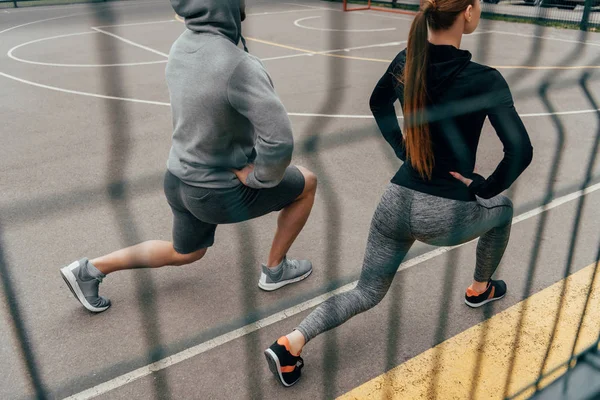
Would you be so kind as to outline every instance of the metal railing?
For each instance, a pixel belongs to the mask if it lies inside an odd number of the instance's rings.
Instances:
[[[501,18],[510,20],[568,27],[579,27],[583,29],[600,28],[600,0],[482,0],[482,13],[485,18]],[[371,5],[394,10],[406,9],[413,11],[417,11],[421,0],[371,0]],[[348,4],[353,4],[359,7],[366,4],[369,0],[347,0]],[[341,2],[344,0],[326,0],[334,2]],[[586,27],[582,26],[585,22]]]
[[[327,267],[323,270],[332,286],[325,289],[335,289],[340,279],[340,258],[342,235],[337,231],[341,217],[341,194],[333,189],[330,167],[322,160],[328,151],[352,142],[360,142],[372,134],[358,129],[325,136],[321,134],[331,129],[332,119],[314,118],[305,129],[309,134],[298,146],[299,153],[306,157],[309,167],[319,177],[320,193],[328,223],[327,241],[323,245]],[[131,207],[135,200],[131,195],[133,182],[128,180],[123,172],[130,154],[132,141],[126,103],[105,99],[102,103],[106,120],[110,122],[110,144],[105,181],[98,193],[107,194],[125,246],[137,243],[142,239],[132,215]],[[23,323],[23,306],[14,289],[14,267],[8,264],[4,249],[6,245],[2,239],[3,221],[20,219],[26,223],[33,222],[39,216],[19,212],[14,215],[0,215],[0,272],[3,300],[8,309],[10,322],[30,384],[39,400],[54,397],[58,389],[50,386],[41,377],[38,358],[31,347],[28,332]],[[538,98],[551,116],[557,141],[541,205],[548,205],[556,196],[556,179],[561,165],[567,129],[561,116],[556,113],[556,105],[549,95],[554,90],[577,85],[590,108],[598,110],[598,99],[589,87],[591,72],[583,69],[577,79],[562,79],[559,70],[549,72],[540,85],[523,91],[522,98]],[[541,369],[537,381],[531,384],[537,390],[536,398],[555,398],[545,394],[558,390],[578,390],[577,396],[568,399],[592,397],[600,394],[600,387],[577,384],[580,375],[595,371],[596,382],[600,381],[597,343],[584,353],[575,354],[575,345],[569,360],[564,360],[570,369],[561,380],[539,391],[539,382],[552,371],[545,371],[546,361]],[[143,363],[157,362],[172,354],[164,350],[153,292],[153,277],[149,271],[140,271],[136,289],[143,322],[143,339],[148,352]],[[343,58],[329,57],[326,71],[329,85],[326,96],[320,102],[317,108],[319,114],[334,114],[341,111],[342,92],[335,89],[351,83]],[[322,390],[323,398],[335,397],[334,385],[326,382],[335,382],[338,361],[335,355],[338,344],[336,332],[332,331],[326,338],[323,366],[326,376]],[[529,258],[528,273],[523,297],[527,299],[533,292],[533,277],[540,263],[541,244],[548,225],[548,213],[543,213],[539,219]],[[244,272],[241,279],[246,283],[242,296],[246,323],[257,321],[255,289],[247,284],[255,274],[251,265],[242,265]],[[565,279],[573,272],[573,262],[586,196],[581,196],[577,205],[577,213],[572,223],[564,274]],[[578,189],[584,189],[600,178],[593,174],[600,143],[600,130],[599,126],[587,161],[584,180],[576,184]],[[47,212],[68,212],[72,205],[66,204],[59,198],[41,199],[15,207],[23,211],[43,208]],[[239,225],[237,230],[240,241],[240,259],[254,259],[253,254],[257,247],[252,230],[246,225]],[[104,92],[117,97],[127,97],[122,93],[124,76],[116,68],[109,74],[102,74]],[[163,370],[158,369],[153,380],[154,397],[162,399],[170,398],[171,390]],[[449,130],[453,129],[449,117],[476,111],[478,104],[465,104],[447,110],[447,114],[432,117],[446,123]],[[446,338],[448,325],[447,302],[440,310],[435,336],[437,344]],[[95,10],[95,25],[112,25],[116,19],[115,11],[109,8]],[[259,374],[254,364],[246,366],[250,374],[246,383],[254,399],[264,398],[263,389],[252,385],[254,374]],[[390,333],[387,345],[387,361],[390,369],[394,365],[399,337]],[[578,22],[582,29],[580,42],[585,43],[591,16],[590,8],[591,0],[586,1],[586,11]],[[250,359],[262,360],[260,344],[248,336],[245,343]],[[340,49],[348,47],[347,36],[331,34],[327,44],[327,48]],[[534,41],[524,66],[533,63],[539,55],[543,31]],[[455,253],[451,252],[444,272],[446,282],[454,282]],[[584,46],[580,44],[562,58],[558,65],[567,65],[580,56]],[[103,64],[120,64],[120,53],[103,51],[100,56]],[[327,23],[334,29],[344,30],[347,22],[330,12]],[[402,319],[402,307],[398,305],[388,310],[388,321],[393,324]],[[82,204],[88,204],[95,197],[94,193],[82,193],[77,200]],[[98,48],[107,48],[109,36],[97,34]],[[510,77],[517,81],[524,80],[530,73],[524,72]],[[480,58],[485,59],[486,53],[485,43],[486,38],[482,37]],[[391,292],[396,304],[401,303],[401,293]],[[454,289],[449,283],[443,297],[449,298],[449,291]],[[509,375],[504,396],[512,396],[508,391],[511,374]],[[151,176],[147,181],[158,183],[161,177]],[[596,257],[595,277],[598,270],[600,251]],[[514,365],[516,347],[511,359],[511,372]],[[484,309],[485,318],[491,317],[490,309]],[[555,332],[560,316],[559,311],[554,322]],[[589,290],[586,306],[592,294]],[[596,115],[600,124],[600,111]],[[482,367],[478,363],[475,373]],[[369,214],[373,210],[361,210]],[[520,340],[520,330],[516,340]]]

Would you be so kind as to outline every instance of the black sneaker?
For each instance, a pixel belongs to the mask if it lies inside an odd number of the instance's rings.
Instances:
[[[490,280],[486,289],[483,293],[479,294],[473,290],[469,287],[466,292],[465,297],[465,303],[469,306],[473,308],[480,307],[490,302],[502,299],[505,296],[507,289],[505,282],[501,280]]]
[[[271,371],[282,384],[287,387],[294,385],[300,378],[301,374],[301,370],[304,364],[302,357],[293,355],[289,350],[290,349],[288,337],[282,336],[266,350],[264,353]]]

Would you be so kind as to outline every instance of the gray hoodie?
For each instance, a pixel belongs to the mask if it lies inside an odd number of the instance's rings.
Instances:
[[[169,171],[189,185],[210,188],[227,188],[241,184],[231,169],[240,169],[250,163],[255,165],[254,171],[248,176],[247,186],[258,189],[276,186],[282,180],[286,167],[290,164],[293,148],[293,139],[291,125],[286,110],[274,90],[273,84],[261,61],[238,47],[241,37],[241,15],[243,8],[243,0],[170,0],[177,14],[185,18],[187,29],[172,45],[166,70],[166,79],[170,94],[174,129],[171,149],[167,165]]]

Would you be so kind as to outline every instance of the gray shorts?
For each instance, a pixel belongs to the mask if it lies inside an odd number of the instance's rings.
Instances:
[[[294,166],[289,166],[286,171],[283,179],[278,186],[272,188],[259,190],[250,188],[241,184],[232,188],[214,189],[203,188],[187,185],[174,175],[167,171],[164,179],[164,192],[174,214],[173,226],[173,241],[175,250],[181,254],[188,254],[198,250],[212,246],[217,225],[241,222],[265,215],[275,211],[279,211],[295,201],[304,190],[305,182],[304,177],[298,168]]]

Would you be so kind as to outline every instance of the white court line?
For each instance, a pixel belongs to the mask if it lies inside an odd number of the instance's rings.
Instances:
[[[167,60],[140,62],[129,63],[107,64],[76,64],[54,63],[42,62],[23,59],[18,57],[13,54],[14,51],[22,47],[32,44],[44,41],[76,36],[91,34],[100,34],[96,31],[91,32],[84,32],[67,34],[33,40],[16,46],[10,49],[7,54],[12,60],[30,64],[55,67],[67,67],[88,68],[92,67],[96,68],[101,67],[115,67],[136,66],[166,63]]]
[[[311,27],[300,24],[300,22],[312,19],[317,19],[322,17],[320,16],[311,16],[309,17],[301,18],[295,21],[294,20],[294,25],[301,28],[310,30],[314,30],[328,32],[348,32],[352,33],[367,32],[373,32],[392,31],[397,29],[395,28],[391,28],[369,29],[343,29],[321,28]]]
[[[245,15],[248,16],[259,16],[272,15],[292,13],[301,12],[308,12],[317,10],[334,11],[330,9],[326,8],[317,8],[315,9],[308,9],[310,10],[302,9],[297,10],[275,11],[269,12],[251,13]],[[174,18],[169,20],[152,21],[148,22],[134,23],[118,24],[101,26],[97,26],[97,28],[109,28],[114,27],[133,26],[154,24],[163,23],[176,22],[180,22]]]
[[[335,11],[333,10],[328,8],[320,7],[314,7],[316,8],[306,9],[293,10],[279,11],[266,12],[256,13],[250,13],[245,15],[250,16],[255,16],[272,15],[283,14],[301,12],[307,12],[319,10],[331,11]]]
[[[170,106],[170,103],[132,98],[117,97],[87,92],[65,89],[30,81],[0,72],[0,76],[32,86],[46,89],[65,93],[98,98],[145,104],[164,106]],[[341,119],[373,119],[373,115],[355,115],[333,114],[301,113],[297,113],[289,112],[288,116],[307,117],[338,118]],[[585,109],[587,110],[564,111],[549,113],[541,113],[519,114],[522,117],[531,117],[573,115],[582,114],[597,113],[600,109]],[[400,116],[399,119],[404,118]]]
[[[300,53],[289,55],[280,56],[267,58],[262,58],[261,61],[268,61],[299,57],[306,56],[310,56],[328,54],[342,52],[347,52],[355,50],[372,48],[379,47],[386,47],[397,46],[406,43],[406,41],[398,41],[396,42],[391,42],[369,45],[338,49],[322,51],[316,51],[308,53]]]
[[[414,18],[413,18],[406,16],[407,17],[399,16],[385,15],[382,13],[374,11],[370,12],[358,11],[356,11],[352,13],[361,15],[372,16],[382,18],[392,19],[397,20],[401,20],[408,21],[412,22]]]
[[[290,317],[319,305],[331,297],[351,290],[355,287],[358,281],[354,281],[339,288],[274,314],[270,316],[227,333],[140,368],[68,397],[66,400],[80,400],[89,399],[123,386],[157,371],[167,368],[237,339],[263,328],[284,320]],[[600,189],[600,183],[558,198],[545,205],[536,208],[518,216],[511,221],[513,225],[591,193]],[[460,245],[449,247],[442,247],[406,261],[400,265],[398,272],[403,271],[455,249],[478,240],[474,240]]]
[[[336,118],[343,119],[371,119],[375,118],[371,115],[333,114],[304,113],[287,113],[291,116],[304,117]],[[555,115],[556,116],[575,115],[582,114],[597,113],[600,109],[587,109],[583,110],[564,111],[549,113],[551,112],[533,113],[519,113],[520,118],[551,116]],[[403,117],[399,115],[398,119],[403,119]]]
[[[383,15],[383,13],[375,12],[369,13],[361,11],[354,11],[353,14],[356,14],[372,16],[391,19],[400,20],[412,21],[414,18],[399,16]],[[306,7],[314,9],[319,9],[319,7],[305,5],[294,3],[287,2],[283,4],[293,5],[301,7]],[[335,8],[325,8],[330,11],[343,12],[345,11]]]
[[[115,38],[119,40],[134,46],[151,52],[162,56],[168,58],[168,54],[159,51],[143,45],[137,43],[129,40],[110,32],[105,31],[96,27],[92,27],[91,29]]]
[[[296,3],[288,2],[282,3],[284,4],[291,5],[295,6],[308,8],[313,9],[324,9],[332,11],[343,11],[336,8],[321,7],[317,6],[312,6]]]
[[[270,61],[274,60],[287,59],[299,57],[303,57],[312,56],[316,55],[316,53],[298,53],[296,54],[280,56],[265,58],[259,59],[262,61]]]
[[[36,5],[34,8],[30,7],[24,7],[12,8],[3,11],[6,13],[19,13],[23,12],[36,11],[40,12],[52,10],[52,11],[57,10],[70,9],[72,10],[78,8],[83,9],[88,7],[94,3],[68,3],[64,5],[53,4],[45,5]],[[161,0],[151,1],[142,0],[138,1],[126,0],[119,0],[111,2],[110,6],[117,7],[120,5],[125,5],[129,7],[134,5],[145,4],[152,4],[165,3]],[[106,4],[98,4],[101,5],[108,5]],[[11,2],[13,0],[8,0]]]
[[[132,98],[126,98],[113,96],[109,96],[86,92],[64,89],[47,85],[41,84],[23,79],[7,74],[0,72],[1,76],[34,86],[57,91],[91,97],[124,101],[138,103],[155,105],[170,106],[171,103],[144,100]],[[339,118],[342,119],[372,119],[373,115],[354,115],[332,114],[298,113],[287,113],[291,116],[306,117]],[[589,109],[585,110],[563,111],[562,112],[544,113],[518,114],[522,117],[536,117],[558,115],[572,115],[592,113],[596,113],[598,109]],[[158,51],[105,31],[97,28],[91,28],[97,31],[114,37],[129,44],[169,58],[167,54]],[[358,46],[362,48],[390,45],[402,42],[391,42],[388,43],[364,46]],[[277,59],[295,57],[299,57],[302,55],[297,55],[276,57]],[[347,49],[326,50],[324,53],[331,52],[345,51]],[[303,53],[309,55],[319,54],[319,52]],[[352,50],[358,48],[348,48]],[[276,59],[275,57],[270,59]]]
[[[146,25],[157,24],[175,22],[179,22],[175,19],[170,19],[168,20],[150,21],[146,22],[130,23],[122,24],[118,24],[101,26],[97,26],[94,28],[107,28],[116,27],[137,26]]]
[[[372,119],[375,118],[371,115],[355,115],[333,114],[326,114],[306,113],[288,113],[289,116],[305,117],[320,118],[328,118],[351,119]],[[403,117],[397,117],[400,119]]]
[[[585,41],[585,42],[577,40],[571,39],[566,39],[551,37],[547,37],[531,34],[527,34],[510,32],[504,31],[495,30],[491,30],[486,33],[494,33],[522,37],[526,37],[557,41],[561,42],[581,44],[595,46],[600,46],[600,43],[593,42],[589,41]]]
[[[26,84],[33,86],[42,88],[61,92],[89,97],[101,98],[102,99],[117,100],[137,103],[146,104],[165,106],[170,106],[170,103],[153,101],[118,97],[85,92],[78,91],[60,88],[55,87],[34,82],[25,80],[2,72],[0,72],[0,76],[1,76]]]
[[[8,28],[1,31],[0,30],[0,34],[19,28],[27,26],[38,23],[49,21],[66,18],[74,16],[77,16],[89,14],[90,13],[77,13],[75,14],[71,14],[69,15],[50,18],[35,21],[26,23]]]
[[[34,21],[22,24],[5,29],[1,31],[0,30],[0,34],[19,28],[43,22],[49,21],[71,17],[76,16],[89,15],[97,13],[102,10],[96,10],[96,11],[80,13],[71,14],[63,16],[56,17],[39,20]],[[162,3],[162,1],[150,1],[146,2],[142,2],[133,4],[118,4],[111,7],[113,8],[121,8],[151,4]]]

